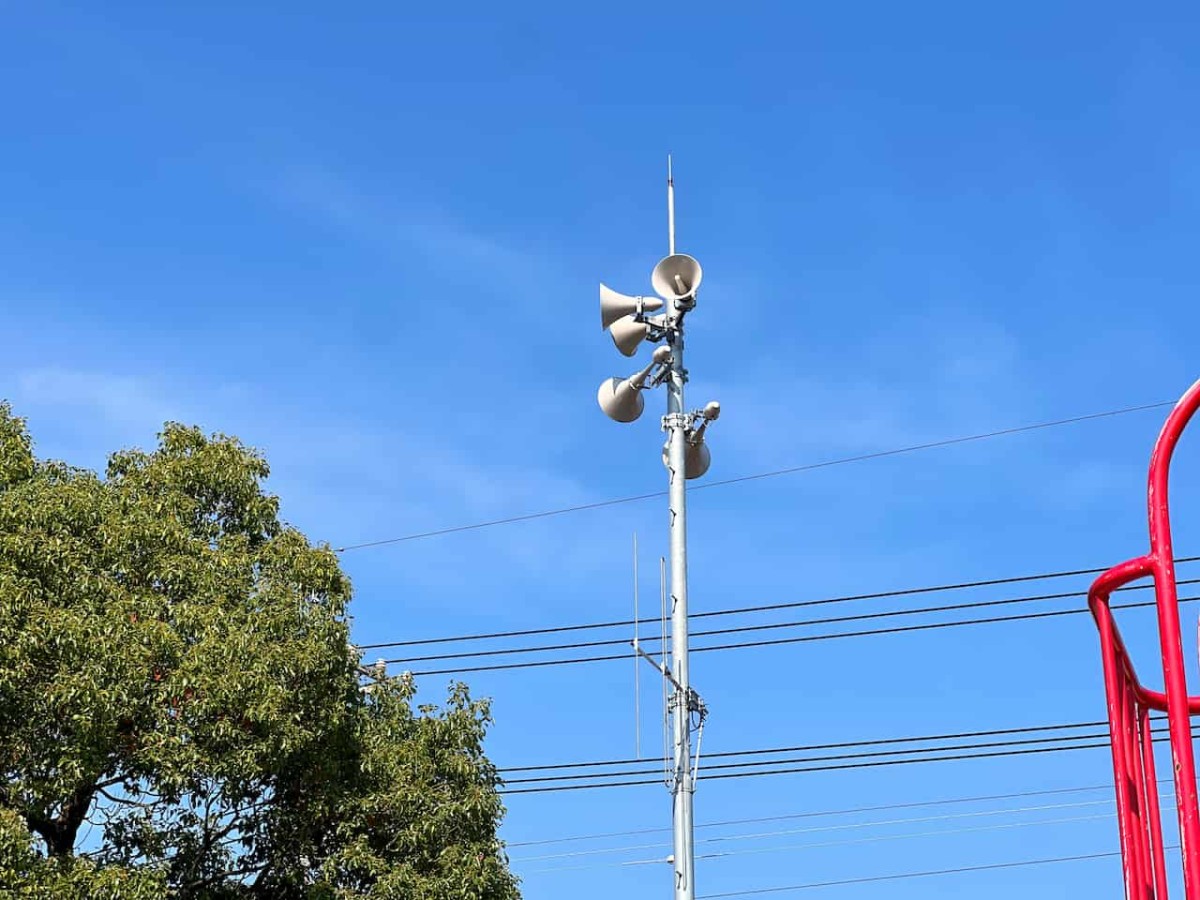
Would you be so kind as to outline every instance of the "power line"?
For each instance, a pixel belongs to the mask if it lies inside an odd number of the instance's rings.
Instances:
[[[989,432],[938,440],[930,442],[796,466],[709,482],[691,487],[688,491],[696,491],[871,460],[1034,431],[1171,406],[1177,401],[1170,400],[997,430]],[[343,546],[334,549],[337,553],[401,543],[590,510],[637,502],[666,496],[665,490],[501,518]]]
[[[864,740],[739,751],[728,751],[705,754],[705,759],[722,758],[733,756],[762,755],[860,748],[871,746],[890,746],[907,743],[928,743],[937,741],[960,740],[1053,731],[1076,730],[1106,726],[1107,721],[1097,721],[1043,726],[1026,726],[1014,728],[982,730],[963,732]],[[557,770],[597,766],[631,765],[645,763],[646,759],[622,759],[618,760],[592,761],[530,766],[503,767],[498,769],[499,773]]]
[[[902,765],[949,761],[1031,755],[1085,749],[1107,748],[1111,744],[1105,739],[1097,743],[1046,747],[1017,750],[993,751],[982,753],[924,757],[908,759],[842,763],[836,765],[781,769],[768,769],[749,772],[740,772],[713,774],[707,776],[708,780],[713,780],[818,771],[834,771],[861,768],[874,768],[895,765]],[[999,744],[996,746],[1008,746],[1025,742],[1016,741],[1011,744]]]
[[[957,797],[830,810],[822,810],[725,820],[696,824],[697,829],[724,827],[736,825],[854,815],[866,813],[942,806],[1093,792],[1103,790],[1112,791],[1112,784],[1097,785],[1015,792],[1011,793]],[[660,827],[567,836],[505,843],[506,848],[529,847],[670,832],[670,827]],[[1171,779],[1162,779],[1159,783],[1169,783]]]
[[[986,810],[939,815],[856,822],[802,828],[780,829],[771,831],[696,839],[696,844],[705,844],[748,841],[805,834],[816,834],[899,825],[909,825],[1056,810],[1078,809],[1114,804],[1113,799]],[[512,863],[521,863],[585,857],[670,847],[664,840],[653,843],[570,851],[532,856],[509,858]],[[616,862],[608,865],[627,865],[633,862]],[[938,833],[954,834],[953,830]],[[723,854],[713,853],[710,858]],[[747,850],[743,852],[759,852],[756,850]],[[799,847],[811,845],[793,845]]]
[[[957,753],[952,755],[918,756],[914,758],[839,762],[829,765],[806,766],[731,772],[707,773],[704,780],[709,781],[737,778],[821,772],[979,759],[989,759],[1037,755],[1078,750],[1110,748],[1110,741],[1106,738],[1088,743],[1074,743],[1057,746],[1016,749],[989,750],[981,753]],[[560,784],[512,789],[501,788],[501,794],[527,794],[662,784],[661,774],[659,778],[599,782],[566,785]],[[973,747],[928,748],[910,751],[915,754],[944,753],[958,749],[974,750],[984,745]],[[1047,740],[1055,740],[1064,742],[1093,740],[1098,735],[1080,735]],[[994,746],[1009,747],[1026,743],[1026,741],[999,742]],[[1157,744],[1168,739],[1165,734],[1152,740]],[[767,764],[786,764],[788,761],[772,761]],[[624,773],[631,776],[639,773]]]
[[[739,856],[858,845],[890,841],[932,837],[938,837],[1091,821],[1109,820],[1113,818],[1112,812],[1083,816],[1075,816],[1002,823],[910,833],[875,835],[865,837],[825,841],[798,843],[773,847],[752,847],[708,853],[696,854],[696,859],[720,859]],[[554,866],[523,870],[521,874],[526,875],[590,869],[639,866],[663,863],[662,858],[602,862],[580,865]]]
[[[863,600],[882,599],[1053,579],[1075,576],[1101,574],[1106,568],[1087,568],[972,581],[839,596],[820,599],[725,609],[689,614],[689,620],[695,619],[843,603]],[[586,630],[626,627],[638,624],[632,619],[510,631],[405,640],[356,645],[357,649],[364,650],[530,636]],[[1178,558],[1177,563],[1197,561],[1200,557]]]
[[[822,752],[821,745],[811,748],[786,748],[767,750],[735,751],[710,755],[704,769],[706,778],[715,778],[714,772],[778,765],[860,759],[872,759],[919,754],[947,753],[954,751],[1002,748],[1040,744],[1059,744],[1074,741],[1108,739],[1106,730],[1084,734],[1016,738],[965,744],[947,744],[943,746],[865,751],[779,759],[745,760],[747,756],[768,755],[777,756],[791,752]],[[657,774],[657,768],[619,771],[504,779],[505,786],[624,777]],[[994,732],[981,732],[961,738],[953,735],[946,736],[945,740],[976,740],[981,736],[1019,735],[1042,731],[1078,730],[1088,726],[1084,724],[1052,726],[1042,729],[1016,729]],[[939,738],[905,738],[863,743],[857,746],[873,744],[887,746],[916,741],[931,743]],[[1152,730],[1155,735],[1166,734],[1165,724]],[[731,757],[738,761],[715,763],[711,760]],[[854,748],[856,744],[835,745],[832,749]],[[603,764],[589,763],[578,764],[579,768]]]
[[[1083,568],[1006,577],[838,596],[825,598],[713,610],[689,615],[689,620],[836,604],[866,600],[885,599],[1064,578],[1085,575],[1095,575],[1104,572],[1107,568]],[[631,619],[507,631],[381,642],[355,645],[359,651],[380,649],[554,634],[586,630],[594,630],[633,626],[638,623]],[[1180,557],[1175,560],[1177,565],[1200,561],[1200,556]],[[1118,591],[1144,589],[1149,585],[1128,585]],[[1077,596],[1076,592],[1057,595],[1044,595],[1047,600],[1057,597]],[[1185,584],[1196,583],[1200,578],[1178,583]]]
[[[930,607],[894,610],[834,617],[788,621],[690,632],[693,638],[762,631],[796,627],[804,627],[902,616],[928,614],[974,608],[982,608],[1078,597],[1078,591],[1007,599]],[[482,650],[387,659],[387,664],[399,664],[460,659],[471,659],[540,652],[548,652],[616,646],[629,646],[629,638],[617,638],[572,643]],[[639,637],[640,643],[657,643],[662,639],[657,636]]]
[[[1111,818],[1114,813],[1105,813],[1097,815],[1077,816],[995,823],[982,826],[944,829],[915,833],[876,836],[829,842],[791,844],[783,847],[748,847],[705,854],[702,858],[717,858],[721,857],[853,844],[878,841],[959,834],[964,833],[1026,827],[1084,821],[1092,821]],[[1065,804],[1060,806],[1034,807],[1033,810],[1047,810],[1057,808],[1077,808],[1107,805],[1113,801],[1094,801],[1089,803]],[[999,810],[979,814],[996,815],[1011,814],[1013,810]],[[897,820],[888,824],[905,824],[903,820]]]
[[[943,628],[1039,619],[1052,617],[1090,613],[1086,608],[1021,614],[1010,616],[977,618],[941,623],[914,625],[812,636],[805,636],[719,645],[697,648],[695,652],[726,650],[810,642],[814,641],[910,632]],[[1110,606],[1114,610],[1155,607],[1155,600]],[[1195,601],[1197,597],[1178,598],[1179,603]]]
[[[815,766],[705,775],[705,781],[721,780],[735,778],[834,771],[939,762],[945,762],[975,759],[986,759],[1034,755],[1083,749],[1096,749],[1111,746],[1106,742],[1072,746],[1024,749],[1020,750],[992,751],[984,753],[873,762],[842,763],[826,766]],[[617,787],[624,787],[662,784],[662,777],[658,778],[525,788],[512,790],[502,789],[498,793],[509,795],[545,793]]]
[[[705,764],[704,773],[706,778],[714,778],[713,772],[757,768],[774,765],[786,765],[843,760],[870,759],[898,756],[907,756],[919,753],[932,754],[963,750],[970,750],[1020,746],[1038,744],[1055,744],[1090,739],[1100,739],[1108,737],[1103,732],[1090,734],[995,741],[916,749],[882,750],[815,756]],[[510,779],[505,780],[506,785],[533,783],[541,784],[592,779],[657,774],[658,768],[631,771],[578,774]]]
[[[850,769],[968,759],[1003,757],[1036,754],[1074,749],[1108,746],[1107,742],[1080,746],[1041,748],[945,757],[922,757],[905,760],[887,760],[875,763],[864,762],[826,766],[789,768],[737,773],[727,773],[716,775],[705,773],[705,781],[743,777]],[[586,784],[556,785],[515,789],[501,788],[499,793],[508,794],[541,793],[613,787],[619,787],[661,784],[662,778],[599,782]]]
[[[1114,801],[1110,798],[1102,800],[1007,807],[925,816],[869,820],[821,826],[727,835],[697,840],[697,844],[751,841],[767,838],[951,821],[1112,805]],[[763,848],[753,847],[701,854],[698,858],[724,858],[741,855],[824,848],[899,839],[949,836],[967,833],[1112,818],[1110,812],[1105,814],[1051,819],[1040,819],[894,835],[882,835],[847,840],[810,842]],[[983,796],[954,798],[910,803],[751,818],[722,823],[706,823],[695,826],[699,829],[731,824],[742,824],[817,817],[843,816],[871,812],[1054,795],[1089,793],[1113,789],[1111,784]],[[668,848],[669,844],[659,841],[654,843],[572,851],[534,856],[512,857],[511,861],[518,866],[527,863]],[[530,869],[522,868],[523,875],[662,863],[661,857]],[[626,831],[506,844],[506,848],[562,843],[586,839],[632,836],[669,832],[669,827]],[[1159,779],[1158,784],[1170,784],[1172,779]],[[1169,813],[1174,804],[1167,804],[1162,810]]]
[[[806,635],[775,639],[732,643],[691,648],[691,653],[698,653],[794,644],[849,638],[896,634],[948,628],[1033,620],[1083,614],[1090,612],[1086,607],[1072,609],[979,618],[843,632],[817,635]],[[413,676],[424,676],[508,670],[516,670],[601,662],[630,659],[628,653],[506,663],[413,671]],[[1111,605],[1112,610],[1124,610],[1151,607],[1155,605],[1155,601]],[[1180,603],[1196,601],[1197,597],[1178,598]]]
[[[804,620],[799,620],[694,631],[690,633],[693,638],[774,630],[786,628],[805,627],[917,615],[924,615],[971,609],[988,608],[1079,597],[1079,591],[1065,592],[937,606],[909,608]],[[614,646],[629,646],[628,638],[617,638],[561,644],[481,650],[388,659],[384,661],[388,664],[398,664],[480,658]],[[1147,590],[1151,584],[1125,586],[1118,590]],[[661,640],[657,635],[639,638],[641,643],[655,643]],[[1200,583],[1199,578],[1177,581],[1177,586]],[[806,601],[808,605],[827,601]]]
[[[909,872],[818,882],[812,882],[795,885],[724,892],[697,896],[697,900],[718,900],[775,893],[796,892],[804,890],[932,877],[939,877],[958,874],[1009,869],[1120,857],[1120,850],[1098,853],[1055,857],[915,872]],[[1179,849],[1177,844],[1164,848],[1171,851]]]

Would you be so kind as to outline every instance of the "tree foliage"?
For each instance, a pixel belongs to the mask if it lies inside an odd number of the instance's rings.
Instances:
[[[443,708],[414,707],[412,681],[395,679],[362,692],[345,622],[350,589],[334,555],[279,520],[277,499],[263,490],[268,464],[236,440],[168,423],[154,452],[125,451],[112,454],[105,475],[35,458],[25,424],[0,403],[0,896],[85,898],[264,898],[454,900],[510,900],[519,896],[495,831],[503,812],[496,790],[497,774],[482,751],[490,711],[457,686]]]

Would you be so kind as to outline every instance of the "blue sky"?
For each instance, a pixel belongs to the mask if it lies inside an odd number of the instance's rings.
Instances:
[[[631,5],[403,5],[47,4],[7,9],[0,40],[4,119],[0,156],[0,292],[4,340],[0,390],[30,422],[41,453],[97,467],[115,446],[148,445],[166,418],[236,434],[268,455],[287,519],[336,546],[661,489],[656,402],[635,426],[615,426],[594,407],[600,378],[634,369],[597,329],[596,282],[638,293],[665,247],[664,157],[676,156],[679,249],[701,259],[706,277],[689,335],[690,400],[721,399],[725,412],[711,434],[711,480],[1174,397],[1195,379],[1200,196],[1196,9],[1184,4],[1030,4]],[[1161,410],[697,493],[691,503],[692,600],[696,611],[1113,563],[1143,549],[1144,468]],[[1094,631],[1084,616],[696,656],[693,678],[713,710],[704,745],[711,752],[1102,719],[1103,701]],[[631,611],[629,542],[636,531],[643,550],[642,598],[651,614],[666,512],[654,501],[344,554],[355,588],[355,638],[368,642],[623,618]],[[697,822],[1099,784],[1112,777],[1104,750],[1035,757],[701,783]],[[472,688],[496,701],[491,753],[500,766],[628,757],[634,749],[632,667],[626,662],[472,675]],[[701,860],[699,894],[1116,849],[1114,823],[1084,821]],[[666,792],[649,787],[511,797],[505,835],[513,842],[669,825]],[[824,890],[840,898],[1066,896],[1119,891],[1119,863],[1110,860]],[[527,898],[653,896],[670,890],[666,866],[602,866],[658,849],[538,861],[513,848]],[[1197,552],[1197,459],[1185,440],[1176,485],[1180,553]],[[642,678],[645,744],[655,746],[657,687]],[[1136,612],[1127,625],[1149,672],[1151,620]],[[738,844],[765,849],[817,838],[792,835]],[[1083,819],[1105,806],[1040,816]],[[446,678],[422,683],[436,699]]]

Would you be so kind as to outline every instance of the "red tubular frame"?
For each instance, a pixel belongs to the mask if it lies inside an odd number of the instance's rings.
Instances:
[[[1200,380],[1179,400],[1165,423],[1151,455],[1148,482],[1149,553],[1117,565],[1096,579],[1089,592],[1089,606],[1099,629],[1109,721],[1119,829],[1127,900],[1165,900],[1167,894],[1164,847],[1149,717],[1151,710],[1167,712],[1178,814],[1186,900],[1200,900],[1200,822],[1190,716],[1200,713],[1200,697],[1188,697],[1183,656],[1168,503],[1169,470],[1173,452],[1186,425],[1200,406]],[[1111,612],[1109,601],[1112,591],[1144,577],[1153,577],[1165,691],[1147,689],[1140,683]]]

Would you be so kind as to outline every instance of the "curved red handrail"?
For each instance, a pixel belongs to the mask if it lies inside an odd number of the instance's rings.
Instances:
[[[1097,578],[1089,591],[1089,604],[1099,631],[1103,661],[1121,845],[1128,900],[1159,900],[1167,896],[1163,842],[1149,720],[1150,710],[1166,711],[1168,720],[1184,873],[1184,893],[1187,900],[1200,900],[1200,823],[1190,717],[1200,712],[1200,697],[1188,697],[1183,655],[1169,512],[1169,480],[1171,459],[1183,431],[1200,406],[1200,380],[1181,397],[1164,424],[1151,455],[1148,477],[1148,520],[1150,552],[1117,565]],[[1143,577],[1153,577],[1164,684],[1162,693],[1141,685],[1114,621],[1108,601],[1113,591]]]

